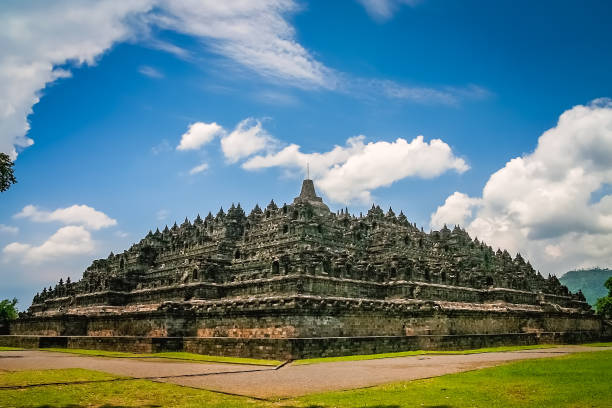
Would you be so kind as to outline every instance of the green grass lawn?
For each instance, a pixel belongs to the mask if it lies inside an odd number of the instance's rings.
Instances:
[[[492,352],[499,352],[549,348],[560,347],[560,345],[552,345],[540,344],[538,345],[514,346],[505,346],[486,348],[464,350],[448,351],[433,351],[421,350],[401,352],[360,355],[355,355],[335,357],[316,358],[310,359],[297,360],[292,363],[298,365],[332,362],[343,361],[352,361],[400,357],[430,354],[450,354],[457,355],[474,354]]]
[[[203,355],[183,352],[140,353],[119,352],[114,351],[78,349],[56,348],[44,348],[40,351],[47,351],[67,353],[101,357],[128,358],[158,358],[184,360],[198,362],[215,362],[239,364],[256,365],[275,366],[281,364],[281,361],[246,358],[227,357]]]
[[[612,342],[600,342],[596,343],[593,343],[581,344],[585,346],[602,347],[612,347]]]
[[[581,353],[555,358],[522,361],[496,367],[449,375],[429,379],[400,383],[365,389],[321,394],[302,398],[297,401],[306,406],[335,407],[418,407],[422,406],[437,407],[541,407],[610,407],[612,403],[612,351],[603,351],[590,353]]]
[[[137,407],[145,406],[182,407],[317,407],[321,408],[368,407],[445,407],[449,408],[472,407],[503,408],[552,407],[611,407],[612,397],[612,351],[588,352],[554,358],[520,361],[496,367],[427,379],[348,391],[317,394],[295,399],[276,401],[262,401],[144,380],[131,380],[93,371],[74,369],[19,372],[15,373],[0,372],[0,387],[11,385],[39,384],[43,382],[94,381],[114,380],[85,384],[40,386],[20,389],[0,389],[0,406],[23,407],[60,407],[75,406],[98,407],[106,406]]]
[[[90,370],[74,369],[53,370],[0,373],[0,387],[15,385],[67,382],[98,381],[84,384],[39,386],[19,389],[0,389],[0,407],[143,407],[241,407],[256,406],[257,401],[246,398],[233,397],[207,391],[144,380],[132,380]]]
[[[22,350],[24,349],[13,347],[1,347],[0,345],[0,351],[17,351]]]
[[[37,385],[42,384],[70,382],[99,381],[106,381],[114,379],[125,378],[102,372],[83,369],[63,369],[59,370],[33,370],[10,372],[0,372],[0,387]]]

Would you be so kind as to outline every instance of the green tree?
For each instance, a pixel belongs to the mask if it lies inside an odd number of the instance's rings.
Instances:
[[[19,301],[15,298],[11,300],[7,299],[0,301],[0,322],[4,321],[15,320],[18,316],[18,312],[16,306],[17,302]]]
[[[14,175],[14,171],[13,167],[14,163],[6,153],[0,152],[0,193],[8,190],[11,185],[16,183],[17,181]]]
[[[612,277],[607,279],[604,285],[609,291],[608,296],[603,297],[598,299],[596,305],[597,313],[603,315],[607,317],[612,317]]]

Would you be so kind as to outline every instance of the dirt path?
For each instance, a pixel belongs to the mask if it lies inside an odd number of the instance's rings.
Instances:
[[[510,361],[558,356],[576,352],[608,350],[612,348],[602,347],[566,346],[557,348],[461,355],[427,355],[358,361],[325,363],[309,365],[287,365],[279,369],[271,367],[214,363],[197,363],[152,359],[145,360],[81,356],[61,353],[34,351],[13,351],[0,353],[0,370],[16,370],[78,368],[97,370],[119,375],[149,379],[216,391],[260,398],[291,397],[317,392],[358,388],[398,381],[419,379],[498,365]]]

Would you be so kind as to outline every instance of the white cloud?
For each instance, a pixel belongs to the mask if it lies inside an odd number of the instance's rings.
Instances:
[[[491,92],[477,85],[471,84],[464,87],[457,87],[445,86],[437,88],[407,86],[390,80],[370,80],[365,83],[361,81],[362,85],[367,92],[368,86],[375,95],[381,94],[391,99],[404,100],[427,105],[441,105],[458,106],[462,101],[471,100],[481,100],[491,97]]]
[[[359,136],[347,139],[346,146],[335,146],[332,150],[322,153],[303,153],[300,151],[301,147],[296,144],[291,144],[274,153],[270,153],[264,156],[259,155],[251,158],[241,166],[247,170],[255,170],[263,168],[279,167],[293,169],[302,172],[309,166],[311,175],[317,179],[322,178],[329,170],[333,166],[347,161],[351,155],[356,154],[363,149],[365,136]]]
[[[441,229],[445,224],[452,225],[466,225],[466,220],[471,219],[473,211],[480,203],[481,200],[476,198],[471,198],[465,194],[458,192],[456,192],[448,197],[443,205],[439,207],[433,215],[432,213],[430,225],[434,228]]]
[[[7,152],[14,158],[17,154],[15,147],[22,148],[32,145],[33,141],[26,136],[29,126],[27,118],[32,111],[32,106],[39,101],[42,89],[49,83],[70,75],[68,71],[56,67],[69,62],[75,65],[93,64],[97,56],[111,47],[113,43],[130,37],[131,31],[126,22],[126,18],[135,13],[148,11],[151,6],[151,1],[141,0],[126,2],[102,1],[91,3],[58,0],[51,2],[4,2],[0,14],[0,112],[0,151]]]
[[[27,135],[29,128],[28,117],[46,85],[71,74],[68,70],[56,68],[69,63],[75,66],[94,64],[99,56],[120,41],[143,39],[156,48],[165,50],[183,57],[188,53],[178,47],[151,37],[151,27],[155,26],[194,36],[200,39],[211,50],[266,77],[301,87],[334,87],[333,72],[319,62],[295,40],[295,31],[285,18],[299,9],[294,0],[275,0],[224,2],[213,0],[196,0],[174,1],[165,0],[97,1],[92,3],[75,0],[51,1],[25,1],[4,3],[0,12],[0,134],[0,151],[9,153],[14,159],[17,155],[17,148],[24,148],[34,143]]]
[[[389,142],[383,141],[364,143],[365,136],[349,138],[345,147],[336,146],[329,152],[305,154],[300,151],[300,146],[292,144],[277,152],[262,156],[255,156],[244,163],[243,167],[248,170],[273,167],[281,167],[302,170],[309,164],[313,178],[317,180],[317,186],[332,200],[338,202],[358,201],[364,203],[371,202],[371,191],[381,187],[390,186],[393,182],[409,177],[433,178],[449,170],[454,170],[459,173],[466,171],[469,167],[464,160],[455,156],[449,146],[441,140],[434,139],[427,143],[421,135],[409,142],[402,138]]]
[[[190,125],[188,131],[182,135],[180,143],[177,147],[177,150],[196,150],[209,143],[218,136],[220,137],[220,143],[223,154],[229,163],[234,163],[241,159],[263,150],[270,150],[278,144],[277,140],[270,136],[264,128],[259,120],[252,118],[248,118],[241,121],[230,134],[221,126],[214,122],[209,124],[202,122],[197,122]],[[203,163],[191,169],[189,174],[196,174],[208,169],[208,165]]]
[[[187,132],[182,135],[181,140],[176,149],[179,150],[196,150],[213,140],[217,136],[221,136],[225,132],[221,126],[214,122],[211,123],[197,122],[190,125]]]
[[[2,250],[6,260],[16,259],[23,264],[38,264],[59,259],[66,257],[92,253],[95,247],[94,243],[89,232],[82,226],[64,226],[57,230],[52,236],[39,246],[34,246],[17,242],[10,243]]]
[[[185,49],[168,42],[155,38],[151,38],[145,43],[149,46],[156,49],[167,52],[174,55],[179,58],[186,60],[193,60],[193,55],[189,51]]]
[[[383,21],[387,20],[392,17],[395,12],[400,6],[405,4],[413,6],[419,2],[419,0],[356,0],[363,5],[369,15],[374,19],[378,21]]]
[[[104,213],[86,205],[75,205],[65,208],[60,208],[53,211],[44,211],[33,205],[26,205],[19,213],[15,214],[14,218],[27,218],[35,222],[60,222],[66,224],[80,225],[92,230],[96,230],[116,225],[117,221],[109,217]]]
[[[164,74],[155,68],[150,66],[145,65],[140,67],[139,66],[138,72],[146,76],[151,78],[158,79],[164,78]]]
[[[391,100],[395,103],[402,102],[431,106],[438,106],[457,107],[467,102],[487,100],[495,95],[492,91],[475,84],[468,84],[464,86],[437,85],[432,87],[418,86],[386,79],[353,77],[345,74],[341,76],[336,91],[344,93],[355,98],[377,104],[381,99]]]
[[[261,121],[251,118],[247,118],[239,123],[235,129],[229,134],[221,139],[221,147],[224,154],[230,163],[234,163],[243,158],[251,155],[262,150],[267,150],[277,144],[276,140],[269,135],[262,126]]]
[[[150,17],[156,24],[162,27],[198,37],[205,41],[210,48],[222,55],[264,76],[290,82],[295,86],[333,88],[334,82],[332,71],[319,62],[303,47],[295,39],[295,30],[286,20],[287,16],[299,11],[299,7],[294,0],[268,0],[221,2],[217,0],[185,0],[181,1],[161,1],[164,12]]]
[[[612,101],[600,98],[585,106],[579,105],[568,110],[561,115],[556,126],[543,133],[539,138],[537,147],[532,153],[512,159],[501,169],[491,175],[483,190],[481,198],[471,198],[459,193],[453,194],[432,216],[432,225],[464,218],[469,232],[490,244],[528,255],[533,262],[550,273],[560,273],[576,267],[599,265],[612,265],[612,194],[599,194],[612,184]]]
[[[544,249],[545,253],[552,258],[557,258],[561,257],[563,253],[561,247],[558,245],[547,245]]]
[[[192,168],[189,172],[190,175],[194,175],[206,171],[209,167],[210,166],[206,163],[201,163],[201,164],[196,166]]]
[[[468,88],[440,88],[410,87],[387,81],[354,78],[334,71],[320,62],[296,40],[295,28],[287,20],[301,8],[295,0],[273,0],[221,2],[216,0],[135,0],[124,2],[102,0],[91,3],[74,0],[45,1],[23,1],[4,4],[0,17],[0,150],[16,157],[17,151],[35,143],[27,135],[29,128],[28,117],[45,87],[56,80],[70,76],[70,68],[85,64],[93,65],[100,56],[115,44],[122,41],[143,41],[152,47],[170,52],[182,58],[194,59],[191,52],[154,37],[157,28],[171,30],[198,38],[208,51],[214,52],[236,63],[223,68],[238,66],[249,69],[269,80],[291,86],[309,89],[333,89],[350,93],[406,100],[418,103],[456,105],[460,100],[477,98],[482,92]],[[411,0],[361,0],[371,15],[388,18],[400,3],[411,3]],[[263,93],[260,98],[277,103],[296,103],[290,95]],[[149,66],[142,66],[139,72],[154,78],[162,77],[162,73]],[[204,141],[196,146],[183,145],[185,150],[200,147]]]
[[[388,97],[394,99],[402,99],[420,103],[433,104],[456,105],[458,102],[456,95],[451,92],[433,88],[421,87],[410,87],[402,85],[392,81],[384,80],[376,80],[371,82],[374,87],[379,87],[381,92]]]
[[[297,105],[300,103],[299,99],[295,96],[289,93],[275,91],[273,90],[260,90],[251,94],[252,98],[259,102],[275,105],[285,105],[283,106]]]
[[[0,225],[0,233],[16,234],[19,232],[19,228],[18,227],[1,224]]]
[[[165,209],[160,209],[156,214],[157,219],[161,221],[166,219],[168,217],[169,213],[169,211]]]

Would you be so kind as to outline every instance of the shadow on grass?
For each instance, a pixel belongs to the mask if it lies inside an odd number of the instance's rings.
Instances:
[[[373,406],[368,406],[368,408],[401,408],[401,406],[399,405],[377,405]],[[425,406],[421,406],[421,408],[453,408],[453,406],[447,405],[429,405]],[[310,405],[306,408],[329,408],[329,406],[321,405]]]
[[[423,408],[453,408],[452,406],[448,405],[433,405],[429,406],[423,406]]]
[[[163,407],[160,405],[141,405],[135,406],[117,405],[113,405],[105,404],[107,405],[102,405],[97,408],[156,408]],[[50,405],[46,404],[42,405],[36,406],[36,408],[85,408],[89,406],[80,405],[76,404],[62,405]]]
[[[367,408],[401,408],[400,405],[376,405],[374,406],[370,406]],[[329,408],[329,406],[321,405],[310,405],[306,408]],[[425,408],[453,408],[451,407],[441,406],[439,407],[422,407]]]

